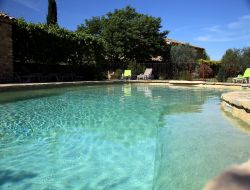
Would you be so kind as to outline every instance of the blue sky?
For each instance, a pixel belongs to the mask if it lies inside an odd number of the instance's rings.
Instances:
[[[130,5],[135,8],[139,12],[162,18],[162,30],[170,30],[168,37],[176,40],[185,42],[205,48],[207,52],[212,59],[219,60],[228,48],[241,48],[250,46],[250,0],[57,0],[59,25],[71,30],[75,30],[78,25],[84,22],[84,20],[93,16],[99,16],[104,14],[117,8],[122,8],[128,5]],[[18,18],[23,16],[27,21],[36,22],[46,22],[47,6],[47,0],[0,0],[0,11],[6,12],[10,15]]]

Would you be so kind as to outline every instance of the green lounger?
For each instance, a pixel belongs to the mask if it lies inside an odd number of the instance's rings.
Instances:
[[[241,75],[236,76],[238,77],[233,78],[233,82],[236,82],[247,83],[247,78],[250,78],[250,68],[247,68],[245,71],[243,76]]]
[[[131,79],[132,73],[131,75],[131,70],[125,70],[123,75],[123,79]]]

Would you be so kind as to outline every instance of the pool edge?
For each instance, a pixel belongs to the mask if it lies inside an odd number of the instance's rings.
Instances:
[[[36,89],[56,88],[61,87],[79,86],[94,85],[105,85],[116,84],[137,83],[141,83],[155,85],[164,85],[185,86],[194,86],[218,88],[226,88],[234,90],[238,90],[243,88],[248,89],[250,89],[250,84],[243,84],[245,85],[234,83],[220,83],[200,81],[195,81],[175,80],[114,80],[110,81],[88,81],[66,82],[60,82],[38,83],[20,83],[0,84],[0,92],[7,91],[12,91]]]

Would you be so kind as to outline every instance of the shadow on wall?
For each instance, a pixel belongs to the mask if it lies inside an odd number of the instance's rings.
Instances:
[[[4,170],[0,170],[0,188],[1,190],[1,186],[5,185],[7,183],[12,184],[17,183],[21,181],[33,178],[37,176],[37,174],[29,172],[23,171]]]

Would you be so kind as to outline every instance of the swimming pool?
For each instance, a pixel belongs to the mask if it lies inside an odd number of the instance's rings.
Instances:
[[[0,93],[0,189],[11,189],[15,190],[26,189],[45,189],[118,190],[193,190],[202,189],[205,183],[229,165],[246,161],[250,156],[250,136],[240,128],[249,128],[235,119],[237,125],[230,122],[220,109],[220,96],[223,91],[210,89],[173,87],[132,84],[119,85],[85,86],[79,87]]]

